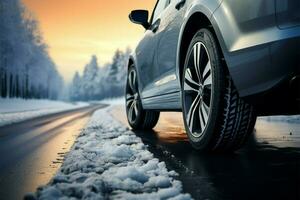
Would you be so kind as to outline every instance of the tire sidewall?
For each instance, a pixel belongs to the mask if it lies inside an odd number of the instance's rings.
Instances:
[[[193,147],[199,150],[208,150],[214,134],[216,123],[218,120],[219,111],[221,95],[221,90],[222,86],[220,80],[220,76],[222,75],[221,66],[221,59],[216,42],[213,35],[209,30],[205,29],[200,29],[195,35],[192,40],[189,46],[187,54],[185,60],[184,68],[182,78],[182,93],[181,91],[182,98],[183,118],[184,124],[189,140]],[[213,84],[211,105],[211,109],[207,125],[202,135],[198,138],[193,136],[189,129],[189,126],[187,125],[185,113],[186,110],[185,105],[185,97],[184,86],[185,72],[187,67],[190,54],[192,53],[193,47],[197,42],[203,43],[207,50],[210,58],[213,80]]]

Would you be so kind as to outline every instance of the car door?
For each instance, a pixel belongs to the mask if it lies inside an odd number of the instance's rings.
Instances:
[[[177,78],[176,73],[177,48],[179,37],[181,25],[184,15],[184,1],[180,0],[171,0],[168,6],[163,13],[161,17],[161,21],[160,26],[161,36],[158,42],[157,52],[156,56],[157,64],[160,68],[160,94],[171,94],[180,91],[180,82]]]
[[[142,40],[137,47],[136,52],[138,68],[140,76],[140,88],[142,92],[142,98],[146,98],[154,96],[159,95],[160,91],[159,85],[156,83],[159,79],[160,75],[160,71],[159,66],[156,61],[156,52],[160,35],[159,29],[160,25],[160,16],[166,7],[169,0],[158,0],[154,9],[150,22],[150,26],[148,30],[146,30],[145,34]]]

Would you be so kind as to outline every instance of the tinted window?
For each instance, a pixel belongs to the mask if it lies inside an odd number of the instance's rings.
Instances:
[[[152,19],[152,23],[154,23],[159,17],[159,16],[166,7],[166,6],[169,2],[169,0],[159,0],[154,11]]]

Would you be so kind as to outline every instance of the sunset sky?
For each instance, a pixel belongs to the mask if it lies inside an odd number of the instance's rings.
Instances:
[[[44,36],[45,41],[50,47],[49,51],[51,56],[58,67],[58,69],[64,77],[66,81],[70,81],[75,71],[82,72],[84,66],[89,60],[92,54],[97,55],[100,65],[110,62],[115,50],[118,49],[125,50],[127,46],[134,48],[137,43],[142,36],[144,31],[142,27],[131,23],[128,18],[130,11],[136,9],[147,9],[152,12],[156,0],[22,0],[27,7],[36,17],[40,23],[40,28]]]

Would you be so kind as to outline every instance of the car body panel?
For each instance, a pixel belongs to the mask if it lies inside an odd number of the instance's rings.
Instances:
[[[142,98],[147,97],[153,96],[157,94],[158,90],[155,85],[155,81],[153,80],[157,80],[160,74],[159,73],[159,67],[160,66],[156,65],[155,58],[155,50],[157,46],[158,38],[151,30],[147,30],[144,35],[143,39],[138,45],[136,49],[134,57],[135,57],[135,66],[136,66],[139,79],[139,84],[140,92],[142,96]]]
[[[180,101],[181,97],[181,93],[179,92],[175,92],[171,93],[162,95],[154,96],[150,98],[144,98],[143,101],[143,108],[146,109],[164,111],[181,111],[181,105]]]
[[[161,73],[160,80],[156,83],[160,88],[160,94],[168,94],[180,91],[180,82],[176,75],[176,67],[177,45],[179,38],[179,32],[181,27],[181,23],[183,18],[183,10],[176,10],[175,6],[178,1],[172,1],[166,9],[163,17],[160,22],[162,22],[160,27],[162,32],[162,35],[159,41],[157,50],[157,54],[156,59],[157,59],[157,63],[160,67],[160,75]]]
[[[290,64],[293,66],[273,66],[271,48],[274,43],[285,43],[289,40],[295,38],[299,38],[300,34],[300,28],[296,27],[284,30],[279,29],[276,22],[276,13],[274,0],[246,0],[242,1],[234,0],[224,0],[221,6],[215,12],[211,20],[222,49],[230,74],[239,92],[240,96],[244,97],[267,91],[275,86],[288,76],[292,71],[288,68],[294,68],[298,63]],[[299,53],[300,48],[293,49]],[[290,60],[288,55],[285,59]]]
[[[179,47],[184,28],[189,18],[193,13],[200,12],[206,13],[206,15],[210,17],[217,8],[221,4],[222,0],[187,0],[186,4],[178,11],[175,7],[179,0],[173,0],[162,14],[163,19],[161,19],[161,23],[157,32],[160,35],[158,45],[155,54],[155,60],[156,66],[159,66],[160,70],[160,74],[157,78],[153,79],[153,82],[148,85],[150,87],[141,87],[142,104],[147,108],[152,96],[154,102],[158,95],[164,95],[164,99],[170,99],[168,106],[161,104],[156,105],[153,109],[164,109],[169,106],[171,110],[176,110],[181,109],[181,99],[175,101],[171,101],[174,99],[174,95],[180,97],[180,78],[177,65],[178,65],[178,45]],[[140,74],[138,71],[141,80],[147,79],[147,73]],[[143,39],[138,46],[145,42]]]
[[[191,17],[196,13],[204,14],[210,21],[220,46],[231,77],[241,97],[247,99],[256,95],[270,91],[282,82],[296,75],[300,75],[300,27],[297,12],[300,9],[289,6],[292,5],[299,5],[291,0],[258,0],[188,0],[180,10],[176,10],[175,6],[180,0],[172,0],[171,2],[161,15],[160,24],[156,34],[151,30],[147,30],[132,56],[132,59],[135,63],[138,73],[139,89],[142,99],[142,104],[146,109],[167,110],[180,110],[181,108],[180,61],[180,50],[184,30]],[[278,9],[278,5],[286,5],[282,10]],[[297,14],[288,15],[288,11]],[[283,19],[278,19],[282,15],[286,17]]]
[[[278,26],[280,29],[284,29],[300,25],[300,1],[296,0],[275,0],[276,2],[276,18]]]

